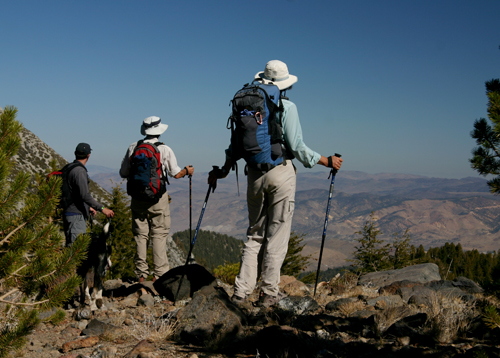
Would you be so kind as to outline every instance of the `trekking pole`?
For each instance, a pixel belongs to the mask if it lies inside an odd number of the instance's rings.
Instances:
[[[212,190],[212,193],[215,189],[215,186],[211,185],[209,185],[205,200],[203,204],[201,212],[198,223],[196,229],[194,237],[191,242],[190,244],[190,248],[185,265],[187,265],[193,249],[197,236],[199,231],[203,216],[211,190]]]
[[[329,179],[331,176],[331,181],[328,201],[327,206],[323,232],[319,258],[318,263],[313,297],[315,296],[319,277],[321,263],[324,246],[326,235],[329,214],[331,201],[334,187],[334,182],[337,171],[335,168],[332,168],[330,172]],[[335,153],[335,156],[341,158],[341,154]]]
[[[210,184],[207,192],[205,200],[203,204],[201,212],[194,237],[190,243],[190,247],[189,252],[187,256],[186,262],[184,266],[187,266],[196,240],[197,236],[202,220],[203,216],[208,200],[210,193],[211,190],[214,191],[216,187],[216,185],[217,184],[213,185]],[[174,297],[174,305],[177,300],[178,295],[184,278],[184,274],[182,274],[181,278],[180,278],[176,293]]]
[[[93,235],[93,215],[94,214],[90,213],[89,222],[90,222],[90,226],[91,230],[90,231],[92,237]]]
[[[193,176],[189,175],[189,230],[190,236],[189,234],[190,240],[191,243],[192,239],[192,177]]]

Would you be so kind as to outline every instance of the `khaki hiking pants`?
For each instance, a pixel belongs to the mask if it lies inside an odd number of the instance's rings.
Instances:
[[[280,279],[280,269],[287,252],[295,203],[296,179],[295,169],[291,160],[287,160],[285,165],[280,165],[265,173],[249,169],[248,178],[247,198],[249,217],[249,226],[247,232],[248,241],[244,245],[240,270],[235,282],[235,295],[243,298],[252,293],[257,283],[260,274],[261,277],[261,288],[264,293],[273,296],[277,296]]]
[[[136,244],[136,255],[134,261],[136,267],[135,272],[137,278],[150,276],[147,261],[148,240],[151,240],[153,252],[154,277],[157,278],[161,276],[169,270],[168,260],[166,250],[166,241],[170,230],[171,222],[168,195],[166,192],[156,204],[132,199],[131,203],[132,219],[132,230]]]

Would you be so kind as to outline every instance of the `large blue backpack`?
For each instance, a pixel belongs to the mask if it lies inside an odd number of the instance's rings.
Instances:
[[[280,91],[278,87],[272,84],[263,84],[255,81],[246,85],[236,93],[232,101],[232,112],[228,122],[228,127],[231,131],[231,145],[232,159],[236,161],[243,157],[249,167],[267,172],[284,161],[283,157],[281,115],[283,108],[280,97]]]

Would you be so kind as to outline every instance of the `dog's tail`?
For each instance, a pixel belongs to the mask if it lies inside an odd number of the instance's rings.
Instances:
[[[110,223],[108,222],[104,225],[103,230],[103,231],[106,236],[109,232]]]

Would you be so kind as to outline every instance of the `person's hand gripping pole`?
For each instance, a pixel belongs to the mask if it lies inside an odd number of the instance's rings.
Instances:
[[[336,174],[338,171],[333,164],[332,157],[328,157],[328,165],[331,169],[330,173],[329,178],[331,177],[331,181],[328,201],[327,206],[323,232],[319,258],[318,262],[318,266],[317,270],[313,297],[315,296],[318,283],[322,257],[323,252],[327,229],[330,206],[334,188],[334,182]],[[339,158],[342,156],[336,153],[334,156]]]

